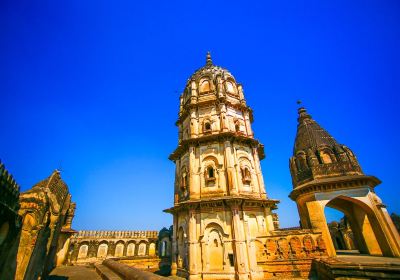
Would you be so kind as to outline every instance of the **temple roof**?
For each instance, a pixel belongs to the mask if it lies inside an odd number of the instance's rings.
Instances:
[[[321,147],[325,146],[334,147],[339,145],[333,137],[314,120],[312,118],[307,112],[305,108],[301,107],[298,111],[299,114],[297,132],[294,147],[293,153],[295,156],[297,152],[302,151],[306,151],[310,149],[314,151]]]
[[[195,71],[188,80],[196,80],[202,76],[207,75],[211,75],[214,79],[217,75],[221,75],[223,78],[226,75],[233,77],[231,73],[226,69],[219,66],[213,64],[210,52],[207,52],[206,60],[206,64],[202,67]]]

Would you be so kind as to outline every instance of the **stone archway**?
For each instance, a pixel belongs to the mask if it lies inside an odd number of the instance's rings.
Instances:
[[[122,257],[124,254],[124,243],[121,241],[119,241],[116,245],[115,250],[115,252],[114,256],[117,257]]]
[[[177,237],[178,253],[177,259],[178,263],[178,268],[186,268],[186,235],[182,227],[180,227],[178,231]]]
[[[127,251],[126,255],[129,256],[134,256],[135,254],[135,244],[134,242],[130,242],[127,247]]]
[[[105,258],[107,257],[108,249],[108,243],[101,243],[98,248],[97,254],[97,258]]]
[[[361,187],[359,188],[334,190],[327,192],[327,191],[304,193],[294,198],[298,206],[302,227],[321,231],[322,236],[325,241],[328,256],[335,256],[336,252],[330,232],[327,223],[324,211],[326,206],[336,209],[342,212],[349,218],[349,222],[353,231],[355,247],[357,247],[361,253],[373,255],[382,255],[388,257],[400,256],[399,234],[394,230],[394,226],[385,208],[378,196],[367,187]]]
[[[220,234],[216,229],[212,229],[214,230],[211,230],[208,236],[208,242],[207,244],[209,252],[209,270],[212,271],[222,271],[223,269],[224,255],[223,246]]]
[[[88,254],[88,248],[89,248],[87,243],[83,243],[85,244],[81,244],[79,248],[78,255],[77,259],[80,260],[82,259],[86,259]]]
[[[140,256],[144,256],[147,255],[146,249],[147,245],[145,242],[140,242],[138,248],[138,254],[136,255]]]
[[[345,196],[338,196],[328,202],[325,206],[327,206],[338,210],[344,213],[348,219],[354,236],[354,241],[356,246],[361,253],[373,255],[382,255],[391,256],[390,245],[386,239],[385,234],[373,210],[370,206],[357,199]]]

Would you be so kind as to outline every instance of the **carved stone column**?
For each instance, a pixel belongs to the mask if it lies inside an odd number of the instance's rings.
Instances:
[[[233,245],[235,253],[236,271],[236,279],[248,279],[249,275],[248,257],[247,254],[245,238],[243,224],[243,222],[240,217],[240,211],[241,200],[232,200],[227,202],[231,210],[232,214],[232,227]]]
[[[237,195],[238,193],[238,186],[235,167],[234,166],[234,162],[231,144],[229,140],[226,140],[224,143],[225,162],[227,175],[227,186],[228,194],[233,195]]]
[[[190,205],[188,211],[189,215],[188,236],[189,266],[188,268],[189,272],[189,279],[198,279],[199,277],[198,272],[198,268],[197,259],[198,259],[197,252],[198,243],[197,234],[196,207],[197,209],[196,205]]]

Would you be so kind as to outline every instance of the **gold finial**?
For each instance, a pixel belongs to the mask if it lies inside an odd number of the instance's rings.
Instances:
[[[211,57],[210,51],[207,52],[206,61],[206,65],[213,65]]]

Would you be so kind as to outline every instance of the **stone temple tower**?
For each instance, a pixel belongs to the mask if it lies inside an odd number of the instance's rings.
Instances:
[[[213,64],[208,52],[205,66],[196,71],[188,80],[180,99],[179,117],[176,124],[179,128],[179,143],[175,151],[169,157],[176,165],[174,196],[174,206],[166,211],[173,214],[173,242],[172,273],[191,279],[261,279],[263,274],[257,266],[254,241],[257,236],[265,236],[274,229],[273,217],[271,210],[276,208],[277,200],[271,200],[267,198],[259,160],[264,158],[263,145],[255,139],[251,126],[253,118],[251,109],[247,106],[242,87],[235,79],[229,71]]]
[[[297,204],[302,228],[320,231],[326,243],[328,255],[332,256],[336,255],[325,217],[324,210],[326,206],[334,208],[344,213],[349,222],[357,249],[364,254],[400,257],[400,240],[399,235],[384,205],[373,189],[381,182],[375,177],[364,174],[354,153],[344,145],[340,144],[309,115],[304,108],[300,108],[299,112],[297,132],[294,147],[293,155],[290,160],[290,168],[294,190],[289,195]]]

